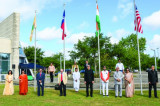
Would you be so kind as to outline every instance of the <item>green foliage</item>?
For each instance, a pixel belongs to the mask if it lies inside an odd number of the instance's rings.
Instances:
[[[126,37],[127,38],[122,38],[119,42],[118,44],[114,44],[113,54],[124,63],[125,67],[127,67],[133,69],[138,69],[139,66],[138,61],[138,52],[137,37],[135,34],[132,34]],[[139,39],[139,43],[140,47],[139,45],[141,60],[142,68],[144,69],[148,67],[146,67],[147,65],[145,64],[148,64],[147,55],[144,54],[144,52],[146,48],[146,40],[145,38],[141,38]],[[142,57],[143,55],[143,59]],[[144,59],[145,58],[147,59]]]
[[[34,63],[34,60],[35,50],[34,46],[28,46],[30,47],[25,47],[24,50],[25,55],[26,55],[28,60],[30,63]],[[36,48],[36,60],[37,64],[42,65],[43,62],[42,62],[44,54],[44,51],[41,50],[41,48]]]
[[[79,40],[77,44],[74,45],[74,49],[76,50],[70,51],[70,55],[72,60],[76,59],[80,59],[79,60],[78,64],[83,66],[85,64],[85,60],[89,60],[90,65],[91,63],[91,67],[93,70],[93,67],[97,74],[96,68],[97,70],[98,63],[97,65],[98,61],[98,40],[97,36],[93,36],[91,37],[86,37],[81,41]],[[100,35],[100,45],[101,57],[103,57],[103,55],[107,54],[111,54],[111,52],[112,48],[111,50],[112,45],[110,41],[110,37],[104,37],[102,33]],[[109,56],[109,58],[107,59],[109,59],[113,58]],[[83,69],[85,68],[81,67],[79,68]]]
[[[138,69],[139,69],[138,57],[138,53],[137,36],[134,34],[132,34],[126,37],[121,39],[118,44],[111,44],[110,39],[110,37],[105,37],[101,32],[100,36],[100,40],[101,64],[101,70],[103,66],[107,66],[107,69],[115,70],[115,66],[119,58],[124,63],[125,67],[125,68]],[[79,58],[77,59],[79,59],[78,63],[80,67],[80,69],[83,69],[83,66],[85,62],[85,60],[89,60],[90,65],[91,63],[91,68],[95,70],[96,72],[97,74],[98,70],[96,71],[96,70],[98,66],[98,46],[97,42],[98,38],[95,36],[91,36],[93,37],[86,37],[81,41],[79,40],[77,44],[74,45],[74,49],[76,50],[70,51],[70,54],[72,60]],[[139,38],[139,45],[141,60],[141,65],[143,70],[149,67],[153,64],[154,64],[154,59],[152,58],[148,55],[144,54],[144,52],[146,49],[146,39],[144,38]]]
[[[56,54],[50,57],[44,57],[43,60],[42,66],[43,64],[43,66],[48,68],[51,63],[53,63],[53,64],[57,70],[58,71],[60,71],[60,55],[61,57],[61,64],[63,69],[64,63],[62,53],[57,53],[59,54]],[[70,61],[72,60],[67,60],[66,59],[65,64],[66,69],[71,69],[74,62]]]
[[[110,40],[110,37],[104,36],[101,32],[100,37],[100,52],[101,64],[101,68],[102,70],[104,65],[105,66],[112,71],[115,70],[115,66],[119,58],[122,62],[124,64],[125,68],[138,69],[139,69],[138,59],[138,55],[137,36],[134,34],[132,34],[126,37],[127,38],[123,38],[116,44],[112,44]],[[79,69],[82,70],[84,69],[84,65],[86,60],[88,60],[91,65],[91,69],[95,71],[95,72],[97,75],[99,71],[98,66],[99,68],[98,59],[98,40],[97,36],[87,37],[86,35],[83,40],[79,40],[77,44],[74,44],[74,50],[70,51],[70,58],[72,59],[65,61],[66,65],[66,69],[71,69],[73,64],[74,64],[74,60],[78,60],[77,63],[79,65]],[[60,70],[60,55],[62,58],[61,57],[62,63],[62,69],[63,67],[63,54],[61,53],[55,54],[52,56],[48,57],[44,57],[44,51],[43,51],[39,48],[37,48],[37,64],[44,65],[42,66],[47,67],[51,64],[49,63],[53,63],[58,71]],[[144,70],[151,67],[151,65],[154,65],[154,57],[150,57],[150,56],[144,53],[144,52],[146,49],[146,39],[144,38],[139,38],[139,43],[141,62],[141,66],[143,70]],[[34,61],[34,49],[33,45],[32,47],[28,46],[30,47],[24,48],[24,51],[29,61],[29,62],[33,63]],[[160,67],[160,58],[159,60],[157,59],[158,66]]]

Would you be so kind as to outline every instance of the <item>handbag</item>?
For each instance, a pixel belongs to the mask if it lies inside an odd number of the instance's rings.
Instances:
[[[60,90],[60,85],[58,84],[55,85],[55,90]]]

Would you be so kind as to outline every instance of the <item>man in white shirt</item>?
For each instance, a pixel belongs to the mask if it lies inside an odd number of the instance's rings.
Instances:
[[[123,72],[124,74],[124,67],[123,62],[122,64],[120,59],[119,59],[117,64],[116,65],[115,70],[118,66],[119,67],[119,71]]]
[[[103,96],[105,96],[105,87],[106,89],[106,95],[108,98],[108,91],[109,77],[109,71],[106,70],[106,66],[104,66],[103,69],[104,69],[101,73],[102,84],[103,92]]]
[[[49,75],[50,73],[50,79],[52,83],[54,79],[55,68],[53,64],[51,62],[51,64],[48,69]]]
[[[80,72],[78,72],[78,68],[75,68],[75,72],[73,72],[73,78],[74,88],[77,93],[79,91],[80,79]]]

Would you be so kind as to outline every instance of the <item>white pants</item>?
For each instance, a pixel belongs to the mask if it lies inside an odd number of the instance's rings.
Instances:
[[[79,88],[75,88],[75,91],[79,91]]]
[[[106,89],[106,95],[108,95],[108,84],[109,82],[104,83],[106,82],[102,82],[103,94],[104,96],[105,94],[105,87]]]
[[[73,84],[74,82],[74,87],[75,91],[79,91],[79,87],[80,85],[79,81],[80,83],[79,79],[76,83],[74,80]]]

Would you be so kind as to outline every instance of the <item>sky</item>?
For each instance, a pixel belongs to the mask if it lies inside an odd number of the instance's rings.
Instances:
[[[31,33],[31,29],[36,9],[37,13],[37,46],[45,52],[45,56],[49,56],[63,51],[62,30],[60,29],[64,7],[63,6],[64,2],[66,4],[65,8],[66,16],[67,35],[66,40],[66,58],[69,58],[69,54],[67,51],[73,50],[74,45],[79,41],[77,40],[82,40],[86,36],[95,36],[94,34],[96,30],[96,0],[0,0],[0,22],[10,15],[11,13],[15,12],[20,13],[20,42],[23,47],[32,46],[34,45],[34,36],[32,42],[28,41]],[[134,30],[134,9],[133,0],[98,0],[99,11],[101,24],[101,32],[106,36],[111,37],[111,43],[117,43],[122,37],[126,38],[125,37],[132,33],[136,33]],[[135,0],[138,9],[141,17],[141,22],[143,30],[143,34],[139,34],[139,38],[141,37],[145,37],[147,41],[146,49],[145,53],[151,56],[155,55],[151,49],[160,48],[160,7],[159,8],[160,0]],[[156,53],[160,53],[160,49]]]

